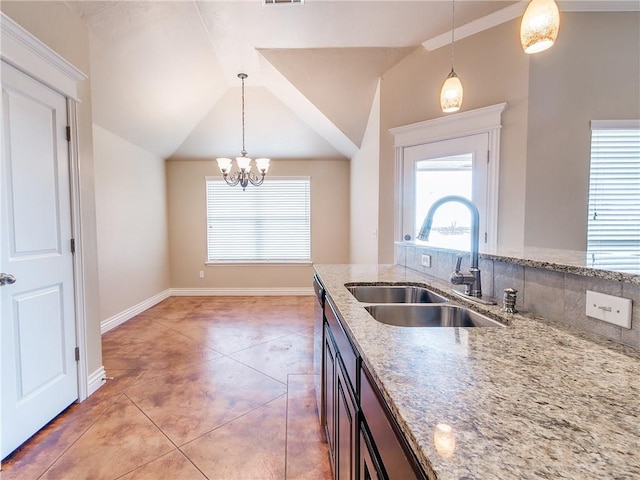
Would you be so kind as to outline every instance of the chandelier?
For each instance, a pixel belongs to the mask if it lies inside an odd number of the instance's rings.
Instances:
[[[461,108],[463,97],[463,88],[460,80],[454,70],[454,43],[455,39],[454,35],[455,27],[455,0],[452,0],[452,28],[451,32],[452,36],[451,41],[451,71],[445,80],[441,89],[440,100],[441,110],[446,113],[455,112]]]
[[[219,167],[227,184],[233,186],[240,185],[244,191],[249,184],[258,186],[262,184],[269,167],[270,159],[266,158],[259,158],[255,160],[257,169],[261,175],[259,177],[251,171],[251,165],[252,159],[248,157],[245,148],[245,93],[244,84],[248,74],[240,73],[236,76],[241,79],[242,83],[242,145],[241,156],[235,158],[237,165],[237,171],[231,172],[233,161],[229,158],[216,158]]]

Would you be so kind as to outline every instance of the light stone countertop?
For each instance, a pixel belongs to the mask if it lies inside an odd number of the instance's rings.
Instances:
[[[352,282],[383,283],[403,282],[422,283],[446,295],[449,285],[400,266],[390,265],[314,265],[315,269],[345,324],[345,328],[356,346],[429,478],[462,480],[555,479],[640,479],[640,354],[637,350],[572,330],[564,325],[514,314],[504,317],[498,307],[473,307],[478,311],[507,321],[507,328],[416,328],[391,326],[375,321],[343,285]],[[455,442],[453,454],[440,454],[434,444],[434,430],[439,423],[452,426]]]
[[[527,266],[617,281],[640,284],[640,255],[628,253],[609,253],[554,249],[534,247],[524,247],[519,249],[503,249],[492,252],[486,252],[480,255],[485,258]]]

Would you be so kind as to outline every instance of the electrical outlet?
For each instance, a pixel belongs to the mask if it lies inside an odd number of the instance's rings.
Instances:
[[[421,262],[422,266],[429,268],[431,268],[431,256],[429,255],[423,254],[421,257]]]
[[[199,274],[199,278],[204,278],[205,274],[204,276],[204,271],[200,271]]]
[[[610,323],[629,329],[631,328],[631,319],[632,301],[629,299],[613,296],[586,290],[586,315]]]

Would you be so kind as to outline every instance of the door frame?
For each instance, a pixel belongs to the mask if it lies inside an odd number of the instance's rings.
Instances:
[[[74,296],[76,327],[76,344],[79,348],[78,373],[78,401],[82,403],[92,392],[88,388],[97,389],[101,382],[91,381],[88,377],[86,324],[86,310],[84,286],[84,257],[81,222],[80,172],[78,142],[77,104],[79,100],[77,88],[79,82],[88,78],[85,74],[2,12],[0,12],[0,30],[2,49],[0,53],[0,60],[14,67],[63,95],[67,100],[67,119],[70,132],[69,151],[71,209],[72,234],[75,241],[75,253],[73,257],[74,283]]]

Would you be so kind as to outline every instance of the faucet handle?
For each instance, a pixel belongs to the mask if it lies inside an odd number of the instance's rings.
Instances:
[[[461,263],[463,256],[462,254],[458,254],[455,268],[455,273],[460,273]]]

